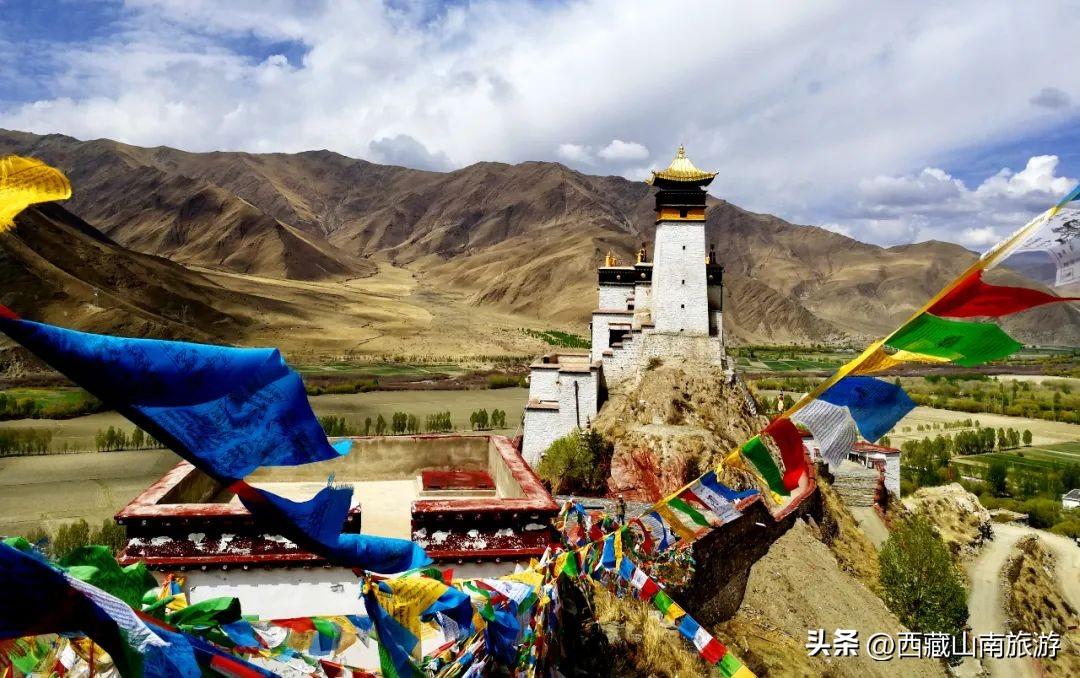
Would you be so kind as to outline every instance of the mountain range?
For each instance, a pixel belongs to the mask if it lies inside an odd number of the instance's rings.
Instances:
[[[653,190],[645,184],[613,176],[590,176],[551,162],[480,163],[446,173],[375,164],[328,151],[258,154],[239,152],[192,153],[165,147],[143,148],[108,140],[79,141],[70,137],[0,130],[0,154],[15,153],[39,158],[67,172],[74,188],[74,197],[60,208],[44,208],[34,213],[35,228],[62,228],[116,249],[116,257],[85,258],[80,269],[67,261],[64,280],[48,283],[60,290],[78,281],[139,306],[131,287],[148,296],[155,285],[186,300],[187,314],[201,313],[191,331],[225,340],[259,339],[260,306],[282,302],[252,282],[288,281],[379,290],[385,270],[405,269],[418,287],[410,301],[421,306],[442,294],[453,294],[466,307],[523,318],[521,325],[555,326],[583,333],[595,300],[595,269],[609,250],[624,261],[653,237]],[[792,224],[772,215],[752,213],[711,195],[705,231],[725,269],[725,323],[728,338],[745,343],[858,341],[892,330],[977,256],[958,245],[937,241],[883,248],[817,227]],[[1062,305],[1021,314],[1007,323],[1007,329],[1031,343],[1076,343],[1078,311]],[[136,332],[173,332],[177,309],[160,304],[154,321],[133,319]],[[41,315],[75,311],[40,293]],[[69,255],[50,246],[36,249],[40,266]],[[118,292],[106,284],[110,276],[127,278],[127,292]],[[1011,271],[997,275],[1015,284],[1036,285]],[[25,265],[0,238],[8,260]],[[5,287],[5,300],[18,293],[18,285]]]

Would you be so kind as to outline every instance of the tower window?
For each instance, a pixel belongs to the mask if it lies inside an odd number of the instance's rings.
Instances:
[[[684,244],[682,247],[682,250],[686,251],[684,250],[686,250],[686,246]]]
[[[683,309],[685,308],[685,304],[680,304],[680,308]]]
[[[686,218],[687,216],[687,209],[685,208],[680,208],[680,217],[682,218]]]
[[[685,285],[685,280],[684,278],[681,282],[682,285]]]

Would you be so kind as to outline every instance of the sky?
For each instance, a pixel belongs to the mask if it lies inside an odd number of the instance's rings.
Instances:
[[[481,161],[555,160],[582,172],[640,179],[669,163],[680,142],[698,167],[719,172],[710,192],[745,208],[827,228],[885,246],[938,238],[983,250],[1077,185],[1080,174],[1080,52],[1077,2],[1014,3],[989,0],[914,3],[689,1],[579,0],[445,2],[300,0],[0,0],[0,127],[202,151],[292,152],[323,148],[371,161],[447,171]]]

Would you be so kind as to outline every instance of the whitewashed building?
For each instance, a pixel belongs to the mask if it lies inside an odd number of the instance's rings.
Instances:
[[[592,314],[590,352],[564,351],[549,353],[531,365],[529,401],[525,409],[522,454],[535,467],[552,441],[578,428],[586,428],[606,399],[607,388],[637,377],[652,359],[675,359],[718,364],[725,364],[722,323],[722,269],[705,237],[706,188],[716,175],[694,167],[681,146],[668,169],[653,172],[648,182],[656,188],[656,229],[652,258],[644,243],[634,264],[620,264],[610,253],[598,271],[598,306]]]

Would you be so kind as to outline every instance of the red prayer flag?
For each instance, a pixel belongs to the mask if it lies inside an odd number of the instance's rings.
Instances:
[[[937,302],[927,310],[934,316],[961,318],[986,316],[995,317],[1007,315],[1045,304],[1062,301],[1075,301],[1080,299],[1076,297],[1062,297],[1027,288],[1001,286],[988,284],[982,281],[982,271],[975,271],[964,279]]]
[[[771,437],[779,447],[785,468],[783,479],[784,485],[789,491],[797,488],[801,477],[807,470],[806,457],[801,435],[795,425],[787,417],[780,417],[770,423],[763,432]]]
[[[660,590],[658,585],[651,578],[647,578],[640,590],[640,598],[643,600],[649,600]]]
[[[699,650],[702,657],[711,664],[717,664],[727,652],[727,647],[714,638],[712,638]]]

